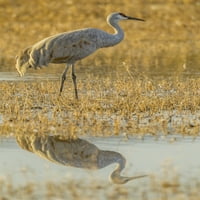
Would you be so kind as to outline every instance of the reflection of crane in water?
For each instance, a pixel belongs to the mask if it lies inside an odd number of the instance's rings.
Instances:
[[[34,153],[52,162],[63,165],[81,168],[94,169],[98,169],[103,168],[113,163],[117,163],[118,164],[115,170],[111,173],[110,177],[113,183],[119,184],[123,184],[131,180],[148,176],[146,175],[135,176],[129,177],[125,177],[120,175],[121,172],[125,167],[126,160],[120,153],[112,151],[107,151],[101,150],[93,144],[85,140],[77,138],[78,139],[67,139],[60,136],[40,136],[40,137],[31,135],[33,136],[18,136],[16,139],[20,147],[24,149]]]
[[[119,20],[137,20],[144,21],[144,20],[132,17],[127,16],[121,13],[112,13],[107,17],[108,24],[114,28],[115,32],[114,35],[101,30],[93,28],[82,29],[71,32],[62,33],[46,38],[30,47],[26,49],[17,57],[16,68],[21,77],[25,74],[27,68],[31,67],[36,69],[38,67],[46,66],[50,63],[54,63],[58,64],[63,63],[67,64],[67,65],[63,73],[60,88],[60,94],[61,94],[66,77],[66,74],[70,66],[72,69],[72,78],[74,86],[75,93],[75,97],[78,98],[78,94],[77,90],[76,79],[74,68],[75,62],[84,58],[88,56],[97,50],[97,49],[102,48],[113,46],[119,43],[124,37],[124,32],[118,24]]]

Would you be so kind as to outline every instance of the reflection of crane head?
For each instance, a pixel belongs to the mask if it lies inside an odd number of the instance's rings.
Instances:
[[[118,159],[116,160],[117,164],[117,166],[115,170],[111,173],[110,178],[113,183],[118,184],[124,184],[132,180],[139,178],[145,177],[148,175],[143,175],[128,177],[122,176],[120,175],[122,170],[125,168],[126,163],[126,159],[120,154],[118,155]]]
[[[120,165],[118,165],[116,169],[111,173],[110,178],[111,181],[116,184],[124,184],[130,181],[135,179],[145,177],[149,175],[142,175],[129,177],[125,177],[120,175],[121,170],[119,170],[120,166],[119,168]]]
[[[98,164],[98,168],[102,168],[107,166],[113,163],[117,163],[117,166],[115,170],[111,173],[110,178],[111,181],[116,184],[124,184],[134,179],[141,178],[146,176],[148,175],[143,175],[128,177],[121,176],[121,173],[123,169],[124,169],[126,164],[126,160],[120,153],[112,151],[107,151],[99,150],[98,159],[97,157]]]

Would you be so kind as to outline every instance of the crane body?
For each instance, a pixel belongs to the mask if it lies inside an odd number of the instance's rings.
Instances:
[[[145,21],[138,18],[129,17],[121,13],[112,13],[107,19],[108,24],[112,26],[115,32],[114,34],[111,34],[96,28],[89,28],[77,30],[70,32],[66,32],[62,33],[46,38],[27,48],[23,51],[17,56],[16,69],[22,77],[25,73],[27,68],[35,68],[46,66],[50,63],[60,64],[62,63],[66,63],[66,67],[62,75],[61,83],[60,88],[60,95],[62,91],[65,79],[66,79],[66,74],[70,66],[72,67],[72,78],[74,85],[75,92],[75,96],[78,100],[78,95],[76,81],[76,77],[74,68],[75,62],[84,58],[88,56],[100,48],[104,48],[113,46],[117,44],[123,40],[124,36],[124,32],[118,24],[118,20],[134,20]]]

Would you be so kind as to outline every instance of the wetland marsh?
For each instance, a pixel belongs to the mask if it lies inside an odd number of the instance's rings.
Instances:
[[[150,136],[146,136],[142,139],[133,136],[128,139],[124,137],[85,137],[76,141],[76,139],[62,139],[63,135],[58,141],[58,136],[52,136],[48,143],[46,138],[50,136],[43,136],[43,143],[40,143],[42,137],[33,135],[22,135],[15,138],[1,138],[0,153],[1,161],[0,170],[4,172],[0,177],[0,194],[2,198],[11,199],[83,199],[160,199],[195,199],[199,199],[199,187],[200,161],[195,155],[199,148],[200,138],[183,137],[178,135],[154,138]],[[96,150],[94,150],[94,145],[103,151],[118,152],[126,159],[126,166],[121,175],[132,176],[147,174],[150,176],[131,181],[123,185],[113,184],[108,180],[109,176],[115,168],[116,163],[101,169],[96,169],[94,165],[96,164]],[[86,165],[82,164],[80,169],[72,166],[72,163],[80,165],[81,159],[85,159]],[[73,147],[67,151],[65,156],[63,153],[71,143]],[[74,143],[78,144],[77,149],[73,149]],[[53,145],[55,149],[48,148]],[[62,148],[65,143],[65,149]],[[105,162],[106,158],[101,161]],[[93,162],[89,162],[92,158]],[[83,154],[80,157],[79,153]],[[68,157],[68,160],[64,159]]]
[[[183,200],[188,199],[195,200],[200,198],[199,162],[200,108],[200,2],[193,0],[171,0],[167,2],[161,2],[156,0],[146,1],[135,1],[129,0],[112,3],[108,1],[88,0],[79,2],[63,0],[59,1],[39,0],[27,2],[23,0],[8,1],[0,0],[0,22],[1,26],[0,51],[0,147],[1,160],[0,169],[0,199],[73,199],[136,199]],[[46,37],[62,32],[88,27],[93,27],[112,32],[106,21],[106,17],[109,13],[119,11],[129,15],[145,19],[146,23],[126,22],[119,23],[125,32],[125,38],[119,45],[106,49],[102,49],[85,59],[77,63],[76,68],[77,81],[80,100],[75,100],[73,92],[73,84],[69,75],[61,97],[59,94],[60,77],[65,65],[52,65],[40,70],[30,69],[24,77],[20,78],[15,69],[15,57],[19,51]],[[123,185],[113,185],[106,179],[114,167],[113,165],[98,172],[89,172],[82,169],[73,169],[69,167],[51,166],[32,154],[20,149],[14,139],[25,135],[43,137],[58,135],[69,137],[80,137],[90,141],[100,148],[122,153],[127,160],[127,165],[123,174],[134,175],[137,171],[141,174],[147,172],[151,177],[136,180]],[[163,163],[168,158],[173,159],[173,163]],[[95,181],[87,177],[96,177]],[[38,188],[44,188],[40,194]]]

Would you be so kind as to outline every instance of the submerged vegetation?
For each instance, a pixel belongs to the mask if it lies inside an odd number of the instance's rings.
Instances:
[[[25,186],[21,186],[16,187],[11,183],[6,183],[1,180],[2,185],[1,190],[0,198],[5,199],[11,199],[15,198],[20,199],[48,199],[52,200],[57,199],[65,199],[65,198],[77,200],[82,199],[88,199],[92,198],[99,199],[123,199],[125,198],[129,200],[135,198],[143,200],[149,199],[154,199],[155,196],[159,200],[169,199],[176,200],[183,200],[185,199],[198,200],[200,196],[199,189],[199,182],[195,178],[194,186],[191,190],[191,186],[187,184],[180,184],[175,182],[169,183],[165,183],[164,181],[158,182],[152,181],[152,185],[147,189],[147,186],[142,184],[133,186],[121,187],[123,186],[113,186],[113,185],[100,182],[85,183],[85,181],[78,182],[73,180],[69,181],[56,182],[48,181],[42,184],[34,183],[29,183]]]
[[[51,200],[58,199],[72,199],[76,200],[83,199],[110,199],[108,200],[117,199],[122,199],[133,200],[131,199],[150,200],[155,199],[160,200],[164,200],[168,199],[173,200],[198,200],[200,197],[200,192],[199,187],[200,183],[198,178],[196,177],[189,178],[183,182],[180,180],[182,179],[181,174],[177,173],[173,166],[167,166],[162,168],[160,172],[156,175],[152,174],[145,182],[141,178],[138,182],[141,184],[134,182],[125,186],[109,184],[107,181],[96,181],[95,179],[89,178],[89,180],[78,180],[63,176],[64,179],[60,181],[42,180],[38,183],[33,181],[29,181],[26,185],[20,185],[16,186],[13,182],[11,176],[7,177],[4,176],[0,177],[0,199],[28,199],[32,200],[37,199],[47,199]]]

